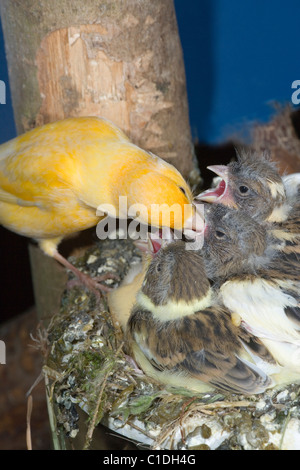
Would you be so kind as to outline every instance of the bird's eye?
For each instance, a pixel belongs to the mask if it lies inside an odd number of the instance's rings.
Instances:
[[[226,235],[223,231],[220,230],[216,230],[215,233],[216,238],[221,239],[223,239],[227,236]]]
[[[184,188],[183,187],[179,187],[179,188],[186,197],[186,192]]]
[[[160,272],[161,270],[161,265],[159,262],[156,266],[156,272]]]
[[[242,185],[238,187],[240,194],[245,195],[249,192],[249,188],[245,185]]]

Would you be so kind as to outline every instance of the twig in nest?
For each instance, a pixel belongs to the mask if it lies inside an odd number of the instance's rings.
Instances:
[[[27,405],[26,428],[26,438],[27,450],[32,450],[31,430],[31,426],[30,425],[32,410],[33,406],[33,402],[32,395],[29,395],[27,401]]]
[[[92,438],[95,427],[99,409],[101,402],[104,390],[107,380],[109,376],[112,372],[112,370],[108,370],[105,375],[101,386],[93,415],[91,422],[88,428],[88,429],[84,446],[84,450],[86,450],[89,448]],[[118,356],[124,344],[124,342],[122,342],[117,350],[115,355]]]
[[[152,447],[155,450],[163,448],[162,446],[164,442],[165,441],[166,441],[170,436],[172,441],[173,437],[172,435],[176,432],[178,424],[178,419],[176,419],[171,422],[170,422],[165,430],[160,433],[157,439]],[[169,448],[172,448],[172,442],[170,446]]]
[[[181,413],[179,417],[169,424],[165,430],[161,432],[156,441],[152,449],[160,448],[167,439],[173,439],[179,425],[180,427],[181,436],[183,435],[182,431],[182,427],[187,419],[197,413],[201,413],[207,415],[214,415],[217,409],[218,410],[229,408],[244,407],[253,406],[253,402],[244,400],[233,402],[225,402],[221,401],[219,402],[200,404],[202,403],[194,403],[193,405],[193,400],[189,400],[184,408],[188,408],[185,412]]]
[[[147,431],[141,428],[134,423],[129,420],[127,423],[129,426],[135,429],[141,433],[145,435],[145,436],[153,441],[153,436],[150,435],[152,434],[147,433]],[[137,445],[138,444],[134,441],[132,441],[133,443]]]
[[[192,397],[191,399],[184,403],[183,408],[182,406],[182,411],[181,411],[179,423],[181,436],[182,440],[183,443],[186,444],[185,439],[184,433],[182,425],[182,419],[183,421],[184,414],[194,401],[197,400],[197,397]]]
[[[43,371],[41,371],[39,375],[34,382],[28,391],[27,390],[26,397],[29,397],[31,394],[34,388],[43,380],[44,376]]]
[[[291,418],[291,410],[289,410],[288,414],[284,423],[281,436],[279,445],[279,449],[282,450],[282,449],[284,438],[288,424]]]

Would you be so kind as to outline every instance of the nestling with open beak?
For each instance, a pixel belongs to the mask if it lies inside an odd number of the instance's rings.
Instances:
[[[62,239],[76,232],[95,226],[101,219],[101,212],[97,214],[96,210],[103,210],[102,217],[106,214],[126,218],[129,213],[119,213],[119,196],[126,196],[128,209],[137,203],[143,205],[146,209],[141,216],[141,222],[159,227],[166,222],[171,227],[193,230],[195,224],[191,190],[181,175],[175,168],[158,157],[134,145],[120,129],[108,120],[95,117],[77,117],[51,123],[34,129],[0,146],[0,223],[11,231],[36,239],[40,247],[47,255],[51,256],[75,273],[78,278],[90,289],[104,289],[97,279],[93,279],[81,272],[59,254],[57,247]],[[174,204],[179,205],[182,211],[165,219],[163,206],[156,214],[150,211],[153,204],[164,205],[168,208]],[[107,210],[108,205],[114,209],[114,214],[110,214]]]
[[[280,176],[275,163],[271,161],[267,153],[263,154],[255,151],[251,151],[241,150],[237,155],[237,161],[233,162],[226,166],[218,165],[207,167],[216,173],[221,179],[217,188],[208,190],[201,193],[196,197],[196,201],[202,201],[212,203],[218,203],[244,211],[259,221],[281,222],[286,220],[290,213],[295,197],[297,198],[299,179],[298,174],[292,175],[284,179]]]
[[[215,283],[219,290],[220,299],[232,315],[233,322],[250,332],[261,340],[282,368],[275,378],[277,383],[300,379],[300,261],[295,253],[287,253],[274,235],[271,225],[260,224],[244,212],[216,204],[208,206],[205,217],[206,222],[205,237],[202,253],[208,275]]]
[[[195,202],[204,201],[221,204],[240,210],[253,217],[259,222],[269,224],[267,229],[272,229],[273,235],[282,246],[282,250],[289,254],[293,253],[298,257],[300,250],[300,174],[297,173],[280,177],[275,164],[271,161],[266,153],[250,152],[243,150],[238,155],[238,161],[231,163],[227,166],[214,166],[209,168],[217,172],[222,179],[215,190],[209,190],[197,196]]]
[[[246,331],[234,325],[227,310],[217,303],[205,271],[202,256],[199,252],[186,250],[184,241],[176,241],[162,247],[154,257],[148,268],[127,326],[127,339],[133,357],[146,374],[162,383],[186,388],[197,393],[215,387],[232,393],[255,394],[263,391],[273,383],[264,368],[268,371],[274,364],[272,357],[259,340]],[[256,359],[260,366],[255,364]]]

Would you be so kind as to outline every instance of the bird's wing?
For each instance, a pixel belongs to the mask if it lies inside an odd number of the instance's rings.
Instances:
[[[298,325],[298,329],[300,329],[300,302],[298,305],[294,307],[290,306],[285,308],[285,313],[289,319]]]
[[[291,312],[296,317],[299,313],[299,294],[290,288],[294,285],[291,280],[284,281],[265,279],[261,277],[247,278],[240,277],[228,281],[223,284],[220,289],[222,300],[224,304],[231,312],[239,315],[245,324],[248,330],[252,332],[255,336],[281,342],[287,342],[300,344],[300,337],[299,328],[293,319],[291,319]]]
[[[271,384],[271,380],[266,373],[255,365],[237,356],[230,354],[225,354],[221,351],[213,351],[204,350],[197,351],[187,355],[186,359],[182,363],[178,364],[177,368],[183,369],[188,371],[190,375],[198,378],[204,382],[207,382],[231,393],[241,393],[254,394],[263,392]]]
[[[284,275],[289,278],[292,274],[299,279],[300,265],[300,197],[299,199],[299,203],[294,205],[293,206],[288,219],[278,224],[274,224],[271,228],[270,232],[274,238],[272,245],[276,251],[276,255],[273,259],[271,265],[276,271],[276,269],[280,272],[284,271]]]
[[[5,203],[12,204],[25,207],[32,207],[38,205],[34,201],[26,200],[20,198],[15,195],[8,192],[0,188],[0,201]]]
[[[17,145],[15,139],[0,147],[0,201],[21,206],[33,206],[46,207],[62,199],[70,190],[70,177],[74,174],[73,161],[65,156],[60,154],[49,147],[46,148],[42,146],[39,150],[37,145],[32,147],[28,144]]]
[[[172,322],[166,322],[157,328],[157,324],[153,323],[150,312],[136,311],[135,326],[131,322],[133,336],[141,351],[154,368],[160,372],[168,371],[175,374],[182,373],[200,381],[214,385],[231,392],[242,393],[261,393],[271,382],[267,374],[251,363],[239,357],[238,353],[244,349],[242,343],[236,334],[235,328],[227,318],[221,318],[212,311],[200,312],[187,318]]]

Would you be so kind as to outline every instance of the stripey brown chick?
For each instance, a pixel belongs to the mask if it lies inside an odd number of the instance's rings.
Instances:
[[[228,310],[221,306],[218,302],[206,274],[202,256],[200,252],[187,250],[184,242],[178,241],[163,246],[149,265],[142,287],[139,292],[127,326],[127,338],[131,353],[144,372],[160,382],[178,387],[184,387],[197,393],[215,387],[230,392],[248,394],[258,394],[273,384],[266,371],[274,365],[274,361],[262,343],[248,332],[233,324]],[[255,361],[261,365],[256,366]]]
[[[202,252],[208,276],[214,280],[219,289],[221,299],[225,306],[231,311],[236,324],[241,323],[242,326],[261,340],[282,368],[280,374],[276,379],[279,382],[299,379],[300,369],[300,261],[294,248],[289,253],[290,243],[279,243],[275,236],[272,224],[268,226],[259,224],[243,212],[217,205],[211,205],[206,212],[206,220],[205,239]]]

